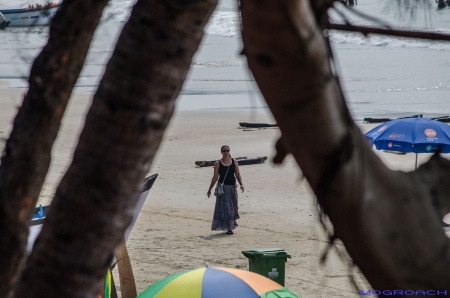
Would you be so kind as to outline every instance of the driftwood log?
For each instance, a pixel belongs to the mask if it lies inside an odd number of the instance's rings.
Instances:
[[[214,166],[214,163],[218,160],[212,160],[208,161],[195,161],[195,165],[198,167],[205,167]],[[240,161],[238,160],[247,159],[247,157],[246,157],[237,157],[233,159]]]
[[[248,159],[247,157],[238,157],[233,159],[236,159],[239,165],[249,165],[254,164],[263,163],[267,160],[267,156],[262,156],[264,157],[260,157],[252,158]],[[214,165],[217,160],[214,160],[210,161],[196,161],[195,163],[197,167],[205,167],[214,166]]]

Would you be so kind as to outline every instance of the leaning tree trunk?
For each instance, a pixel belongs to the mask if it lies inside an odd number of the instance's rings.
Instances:
[[[32,67],[29,82],[29,89],[14,121],[14,125],[10,136],[7,141],[1,161],[0,174],[0,297],[7,297],[18,274],[20,265],[24,255],[27,239],[30,219],[38,198],[50,164],[52,146],[57,135],[67,103],[84,63],[90,43],[104,8],[108,0],[87,1],[83,0],[65,0],[51,22],[49,41],[35,60]]]
[[[410,173],[391,171],[373,153],[364,137],[349,115],[338,80],[331,70],[329,49],[323,34],[316,23],[317,18],[307,0],[241,0],[244,51],[250,68],[282,132],[282,137],[277,145],[277,160],[282,160],[287,153],[292,153],[306,178],[314,191],[322,208],[332,222],[335,236],[341,239],[350,255],[374,288],[379,289],[444,290],[450,287],[450,242],[442,230],[440,217],[433,206],[440,206],[442,212],[448,212],[447,202],[450,192],[450,163],[436,156],[416,172]]]
[[[96,298],[101,289],[106,272],[111,263],[114,252],[132,218],[133,211],[141,189],[141,185],[163,136],[164,131],[174,110],[174,104],[190,66],[192,58],[200,43],[205,25],[216,4],[216,0],[139,0],[133,9],[130,19],[123,29],[112,57],[107,66],[104,76],[96,93],[70,167],[58,187],[43,229],[36,243],[16,290],[16,297],[59,297]]]

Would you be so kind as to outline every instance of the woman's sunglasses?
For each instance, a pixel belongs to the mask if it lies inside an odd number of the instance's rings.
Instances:
[[[229,152],[231,150],[222,150],[222,152]]]

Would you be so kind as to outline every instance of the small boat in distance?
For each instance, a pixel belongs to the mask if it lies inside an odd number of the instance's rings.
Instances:
[[[60,5],[53,2],[46,5],[27,6],[27,8],[15,9],[6,9],[0,10],[0,12],[5,18],[4,22],[8,23],[7,27],[20,27],[39,26],[43,26],[48,25],[50,21],[58,9]],[[0,23],[0,27],[1,25],[4,23]]]
[[[239,122],[239,128],[260,128],[273,127],[277,127],[277,124],[258,123],[251,123],[243,122]]]

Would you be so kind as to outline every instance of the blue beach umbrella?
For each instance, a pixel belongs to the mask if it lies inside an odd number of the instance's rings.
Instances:
[[[432,153],[440,150],[441,153],[450,153],[450,126],[442,122],[426,118],[416,117],[418,118],[406,118],[390,121],[382,124],[369,131],[365,135],[369,140],[372,146],[375,145],[377,150],[383,150],[407,153],[416,153],[416,163],[415,167],[417,168],[417,153]]]

